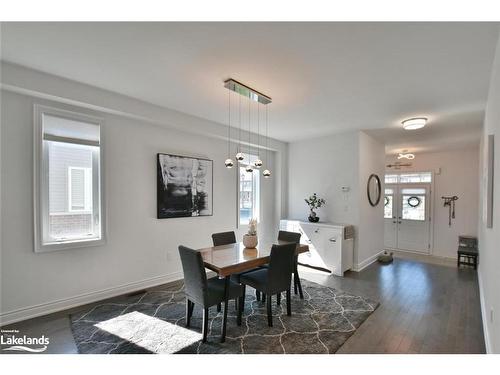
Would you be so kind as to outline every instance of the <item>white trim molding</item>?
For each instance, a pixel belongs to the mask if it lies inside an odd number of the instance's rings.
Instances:
[[[377,261],[378,256],[379,256],[384,253],[384,249],[376,254],[366,259],[359,263],[353,265],[352,271],[359,272],[360,272],[372,264]]]
[[[491,344],[489,331],[487,321],[488,323],[488,314],[486,310],[486,306],[484,298],[483,286],[481,268],[479,264],[478,274],[477,272],[478,278],[479,290],[480,300],[480,304],[482,319],[483,332],[485,344],[486,354],[492,354]]]
[[[181,270],[170,274],[162,275],[138,281],[104,289],[102,290],[90,292],[71,297],[31,306],[10,311],[0,314],[0,326],[6,325],[33,318],[57,312],[95,302],[149,288],[183,279],[183,274]]]

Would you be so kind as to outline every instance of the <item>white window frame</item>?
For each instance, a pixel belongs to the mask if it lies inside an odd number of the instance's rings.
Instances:
[[[34,251],[39,253],[103,245],[106,241],[106,227],[104,165],[104,151],[103,132],[104,120],[99,117],[43,105],[35,104],[34,109],[34,227]],[[44,114],[97,125],[100,127],[99,151],[98,161],[93,157],[93,170],[98,171],[92,178],[97,178],[98,183],[93,185],[92,197],[99,197],[94,200],[93,212],[95,221],[100,227],[100,237],[60,241],[44,243],[44,230],[48,230],[49,224],[49,209],[48,188],[49,184],[48,165],[48,148],[43,146],[43,118]]]
[[[253,173],[257,173],[258,177],[258,183],[253,179],[252,191],[255,192],[252,196],[252,207],[257,211],[253,218],[256,218],[258,223],[260,223],[261,201],[261,182],[260,169],[254,168]],[[244,225],[248,225],[248,223],[242,222],[240,214],[241,185],[240,176],[240,168],[245,167],[249,164],[247,163],[242,163],[237,165],[237,223],[237,227]],[[250,153],[246,155],[251,159],[250,156],[256,158],[258,156]]]
[[[92,197],[92,191],[96,189],[92,186],[95,181],[91,174],[91,168],[69,166],[67,175],[68,187],[67,191],[68,213],[76,213],[78,214],[91,212]],[[84,172],[84,207],[81,209],[73,209],[72,194],[72,172],[75,170],[80,170]],[[87,189],[87,185],[90,178],[92,182],[90,189]]]

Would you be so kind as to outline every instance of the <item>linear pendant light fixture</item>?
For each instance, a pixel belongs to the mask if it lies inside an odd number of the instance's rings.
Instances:
[[[225,164],[226,168],[232,168],[234,165],[234,163],[230,156],[230,152],[231,128],[231,91],[228,91],[228,109],[229,107],[228,116],[228,146],[227,159],[225,160]]]
[[[250,162],[250,154],[251,134],[251,102],[250,97],[249,95],[248,108],[248,164],[245,169],[247,171],[245,172],[251,173],[254,171]]]
[[[267,105],[273,102],[271,98],[244,84],[233,79],[227,79],[224,83],[224,87],[228,89],[231,94],[231,90],[239,94],[239,139],[238,150],[236,156],[236,161],[242,163],[246,156],[241,151],[241,96],[248,97],[248,150],[250,154],[251,136],[251,102],[257,102],[257,108],[257,159],[252,164],[248,156],[248,163],[245,169],[248,173],[253,173],[254,167],[258,169],[262,167],[263,163],[260,157],[260,104],[266,105],[266,163],[268,163],[268,109]],[[228,157],[225,163],[226,167],[230,168],[234,165],[233,161],[230,157],[230,136],[231,118],[229,114],[228,148]],[[268,165],[263,172],[263,176],[266,178],[270,177],[271,173]],[[229,113],[231,113],[230,100],[230,95],[229,98]]]

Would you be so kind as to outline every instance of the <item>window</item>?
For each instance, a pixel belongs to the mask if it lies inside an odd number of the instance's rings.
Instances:
[[[407,220],[425,221],[426,209],[426,190],[419,188],[410,188],[406,189],[402,189],[402,219]]]
[[[384,204],[384,218],[388,219],[392,219],[393,217],[393,202],[394,190],[392,189],[385,189]]]
[[[35,152],[36,157],[35,180],[35,251],[40,252],[101,244],[104,240],[101,175],[101,120],[93,117],[41,106],[35,106]]]
[[[398,181],[398,175],[396,174],[386,174],[385,177],[385,184],[390,184],[397,183]]]
[[[407,173],[399,175],[400,183],[430,183],[431,181],[432,176],[431,172],[426,172],[422,173]]]
[[[92,190],[92,181],[91,168],[73,167],[69,167],[68,170],[68,207],[70,212],[91,212]]]
[[[253,163],[258,157],[254,155],[245,155],[245,159],[241,163],[239,167],[239,224],[243,225],[249,223],[249,220],[253,218],[259,220],[260,196],[260,169],[255,169],[251,172],[246,172],[246,166]]]
[[[432,183],[432,172],[417,172],[415,173],[388,174],[385,175],[385,184],[395,184],[399,183],[403,184],[408,183]]]

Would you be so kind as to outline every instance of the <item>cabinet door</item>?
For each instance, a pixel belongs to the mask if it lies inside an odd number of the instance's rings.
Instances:
[[[301,234],[301,243],[307,244],[309,247],[309,251],[300,255],[299,258],[299,262],[303,264],[307,264],[316,267],[327,268],[322,259],[320,255],[320,251],[322,251],[323,245],[319,231],[318,227],[316,226],[301,223],[298,230]]]
[[[342,233],[337,230],[329,230],[324,233],[323,237],[324,246],[324,250],[321,254],[324,262],[327,266],[334,274],[338,275],[342,275],[342,253],[341,249]]]

